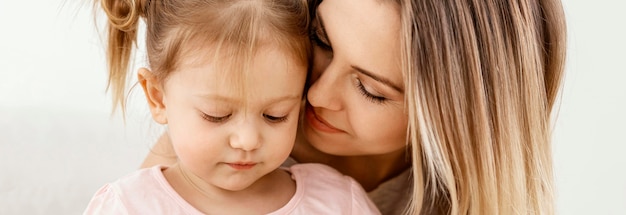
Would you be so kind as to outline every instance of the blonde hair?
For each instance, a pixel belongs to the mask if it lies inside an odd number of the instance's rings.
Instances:
[[[561,85],[564,68],[566,39],[563,9],[560,0],[490,1],[435,0],[425,1],[401,0],[403,55],[402,59],[409,119],[408,137],[413,159],[413,196],[406,212],[415,214],[553,214],[553,179],[551,151],[551,112]]]
[[[190,0],[183,1],[168,0],[100,0],[100,5],[108,17],[108,33],[107,62],[109,69],[108,89],[112,90],[114,110],[120,106],[124,112],[126,85],[131,56],[136,43],[139,19],[143,18],[146,24],[146,47],[149,67],[159,80],[163,80],[178,67],[183,57],[191,57],[199,51],[210,47],[213,57],[227,56],[227,63],[234,71],[247,71],[253,56],[262,45],[269,43],[289,53],[302,65],[308,65],[310,50],[308,31],[309,20],[308,7],[305,0]]]

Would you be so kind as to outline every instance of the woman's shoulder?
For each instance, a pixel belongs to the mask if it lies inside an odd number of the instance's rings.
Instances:
[[[398,175],[380,184],[377,188],[373,190],[368,193],[369,198],[376,204],[383,214],[402,214],[407,205],[408,205],[411,198],[411,192],[413,184],[411,176],[411,168],[409,168],[404,171]]]

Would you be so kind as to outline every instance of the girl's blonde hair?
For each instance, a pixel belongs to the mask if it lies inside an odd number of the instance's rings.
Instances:
[[[553,179],[551,149],[551,115],[561,84],[564,69],[566,38],[566,28],[562,6],[560,0],[486,1],[449,0],[400,0],[402,21],[403,65],[409,121],[408,138],[413,160],[414,184],[412,201],[408,208],[409,214],[553,214]]]
[[[310,53],[310,45],[308,34],[309,18],[307,0],[187,0],[183,1],[173,0],[100,0],[100,5],[108,17],[108,32],[107,63],[109,67],[109,88],[112,92],[114,109],[120,106],[125,109],[125,97],[128,73],[134,46],[136,45],[139,19],[143,18],[147,27],[146,36],[147,59],[150,68],[159,80],[163,80],[171,72],[175,71],[184,57],[196,57],[203,52],[213,53],[214,57],[228,57],[221,60],[214,60],[210,62],[227,62],[228,71],[247,71],[253,57],[259,48],[267,44],[274,45],[290,54],[301,65],[308,65]]]

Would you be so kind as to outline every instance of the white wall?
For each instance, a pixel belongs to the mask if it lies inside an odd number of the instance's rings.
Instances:
[[[135,105],[130,111],[126,127],[119,116],[110,118],[111,100],[105,93],[106,77],[103,46],[94,27],[90,2],[71,0],[30,0],[26,1],[0,1],[0,214],[81,214],[91,197],[100,186],[138,168],[158,133],[152,125],[145,106]],[[140,96],[134,104],[144,104]]]
[[[556,182],[558,191],[557,208],[561,214],[626,214],[626,63],[626,2],[617,0],[600,0],[596,1],[576,0],[563,0],[569,29],[567,73],[560,112],[554,135],[554,151]]]
[[[148,117],[139,89],[132,105],[126,127],[117,116],[109,118],[110,106],[109,98],[105,93],[106,79],[102,44],[94,28],[90,2],[74,0],[31,0],[27,1],[0,1],[0,214],[78,214],[99,186],[135,169],[141,161],[158,132]],[[626,112],[626,41],[626,2],[615,0],[564,0],[569,30],[569,55],[562,103],[554,137],[555,172],[558,192],[557,207],[559,214],[626,214]]]

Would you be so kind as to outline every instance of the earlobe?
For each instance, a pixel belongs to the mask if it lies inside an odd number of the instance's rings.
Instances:
[[[140,68],[138,72],[138,81],[141,85],[143,89],[145,96],[153,118],[157,123],[163,124],[167,124],[166,108],[164,100],[162,85],[153,73],[149,70],[145,68]]]

